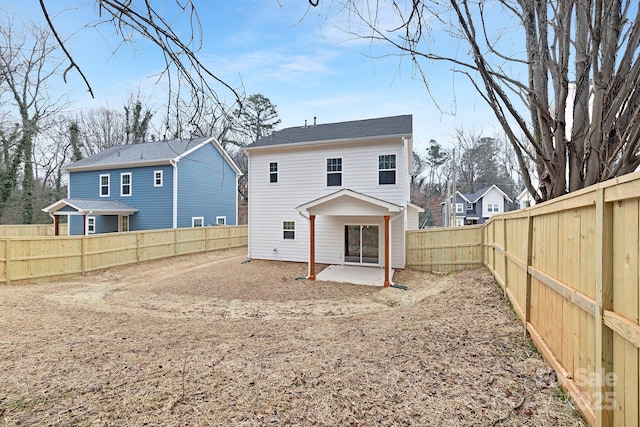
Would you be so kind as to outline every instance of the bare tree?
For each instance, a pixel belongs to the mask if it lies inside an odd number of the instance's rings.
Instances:
[[[55,56],[57,46],[51,42],[49,31],[32,24],[19,30],[15,28],[12,19],[6,17],[0,25],[0,83],[3,89],[0,93],[0,103],[6,109],[11,109],[11,114],[19,124],[18,144],[12,153],[22,166],[22,181],[21,185],[22,203],[22,223],[33,223],[34,199],[34,169],[33,158],[35,138],[65,106],[64,98],[53,98],[48,90],[51,79],[59,73],[60,63]],[[18,182],[7,179],[6,184],[15,186]]]
[[[640,48],[640,11],[635,0],[436,0],[361,2],[357,0],[345,0],[345,10],[350,14],[352,23],[364,24],[366,32],[355,26],[347,30],[359,36],[394,47],[398,53],[409,57],[429,89],[428,63],[443,62],[450,64],[453,71],[467,78],[494,113],[512,146],[528,190],[540,201],[633,171],[640,165]],[[527,166],[527,158],[534,163],[538,179],[537,189]],[[451,43],[442,43],[442,34],[448,34]],[[452,49],[454,43],[463,43],[463,48]],[[319,2],[309,0],[311,7]]]
[[[96,20],[89,22],[83,22],[74,35],[77,36],[85,31],[93,29],[100,30],[106,28],[114,32],[122,44],[130,44],[135,46],[136,36],[141,36],[156,46],[164,59],[165,67],[156,77],[158,81],[165,80],[167,85],[167,118],[176,113],[185,112],[180,108],[175,108],[174,103],[181,98],[189,99],[194,108],[189,110],[190,115],[180,120],[190,123],[199,123],[206,110],[204,106],[212,101],[221,106],[225,105],[218,93],[219,89],[231,95],[239,102],[240,98],[239,92],[217,76],[213,70],[203,64],[197,56],[202,44],[202,26],[193,0],[178,0],[160,5],[151,1],[111,0],[100,0],[95,2]],[[69,62],[63,76],[66,82],[68,72],[74,71],[79,73],[92,97],[91,76],[86,76],[69,45],[69,39],[59,32],[56,20],[58,16],[51,16],[47,7],[48,1],[40,0],[39,4],[49,26]],[[180,33],[183,28],[188,28],[185,34]]]

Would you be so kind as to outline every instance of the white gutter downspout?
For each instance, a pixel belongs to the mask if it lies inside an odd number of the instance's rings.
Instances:
[[[177,229],[177,222],[178,190],[178,176],[177,161],[173,159],[169,161],[173,168],[173,192],[172,223],[172,228]]]

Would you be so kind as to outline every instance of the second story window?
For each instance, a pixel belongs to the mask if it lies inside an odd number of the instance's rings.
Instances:
[[[498,213],[499,211],[499,204],[497,203],[488,203],[487,206],[487,212],[490,213]]]
[[[331,158],[327,160],[327,186],[342,186],[342,158]]]
[[[154,187],[162,187],[163,185],[163,171],[161,170],[157,170],[155,171],[154,172]]]
[[[276,162],[271,162],[269,165],[269,173],[270,171],[269,182],[272,183],[277,183],[278,181],[278,163]]]
[[[110,193],[109,189],[110,187],[110,175],[108,174],[101,174],[99,178],[100,182],[100,197],[109,197]]]
[[[130,196],[132,193],[132,184],[131,173],[122,173],[121,176],[121,196]]]
[[[388,184],[396,184],[396,155],[391,154],[389,155],[379,155],[379,185]]]
[[[466,207],[467,211],[475,210],[473,209],[475,208],[473,203],[467,203]]]
[[[463,208],[464,207],[463,203],[456,203],[455,206],[455,212],[458,213],[464,213]]]

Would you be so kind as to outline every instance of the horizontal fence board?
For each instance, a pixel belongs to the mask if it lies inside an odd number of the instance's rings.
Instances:
[[[77,236],[7,237],[0,239],[0,284],[23,283],[32,281],[58,278],[163,258],[242,246],[246,246],[247,238],[247,226],[215,226],[189,229],[173,229]]]

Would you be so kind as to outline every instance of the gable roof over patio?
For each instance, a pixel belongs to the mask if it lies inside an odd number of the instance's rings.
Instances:
[[[42,211],[55,215],[129,215],[138,212],[138,209],[118,200],[74,199],[64,198],[42,209]]]
[[[401,212],[405,207],[392,203],[348,189],[343,189],[308,202],[297,207],[298,212],[305,213],[312,215],[341,215],[339,216],[387,215]]]

